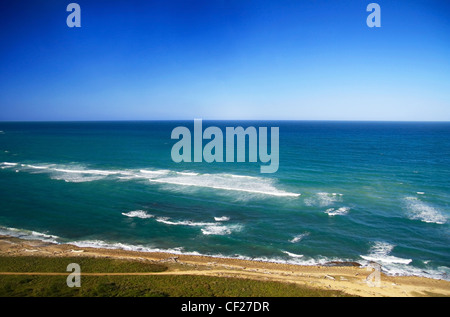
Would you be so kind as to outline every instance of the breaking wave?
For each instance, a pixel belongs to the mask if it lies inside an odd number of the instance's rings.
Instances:
[[[368,261],[380,262],[386,264],[394,263],[407,264],[411,263],[413,259],[404,259],[389,255],[394,248],[396,246],[385,242],[376,241],[370,249],[368,255],[361,255],[362,258]]]
[[[26,240],[37,240],[45,242],[54,243],[59,243],[58,241],[59,237],[57,236],[45,233],[38,232],[30,230],[5,227],[0,226],[0,235],[9,236],[18,238]]]
[[[369,254],[359,256],[367,261],[360,263],[365,266],[366,265],[373,261],[381,265],[381,271],[389,275],[398,276],[422,276],[437,279],[442,279],[449,280],[450,268],[442,266],[437,269],[429,267],[428,264],[422,261],[427,267],[425,268],[421,268],[411,265],[412,259],[402,258],[390,255],[390,254],[395,247],[395,245],[384,242],[378,241],[373,244],[369,250]]]
[[[292,253],[287,251],[283,251],[283,253],[284,253],[291,257],[295,258],[299,258],[303,257],[303,255],[297,254]]]
[[[226,216],[221,216],[223,217],[214,217],[215,221],[222,222],[229,221],[230,219],[230,218]]]
[[[131,211],[127,213],[122,213],[122,215],[133,218],[134,217],[140,218],[143,219],[153,218],[155,216],[148,214],[146,213],[148,212],[141,210],[137,210],[135,211]]]
[[[124,170],[110,170],[90,169],[80,165],[35,164],[25,164],[6,162],[0,163],[1,168],[6,168],[15,167],[19,172],[40,173],[44,173],[49,174],[52,179],[75,183],[96,181],[106,179],[126,181],[129,180],[147,180],[152,183],[172,185],[180,187],[186,187],[203,188],[227,191],[243,192],[258,195],[263,195],[283,197],[297,197],[301,194],[281,190],[276,187],[276,181],[270,178],[228,174],[204,174],[186,171],[182,172],[167,170],[132,169]]]
[[[227,225],[219,224],[216,222],[196,222],[188,220],[180,221],[173,221],[169,219],[171,218],[165,217],[157,217],[156,221],[167,225],[186,226],[201,227],[201,232],[205,235],[228,235],[234,232],[240,231],[242,229],[242,225],[236,224]]]

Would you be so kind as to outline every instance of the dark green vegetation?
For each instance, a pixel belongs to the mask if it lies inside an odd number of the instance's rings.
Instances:
[[[290,296],[346,296],[341,292],[307,288],[292,284],[235,278],[228,278],[201,276],[175,275],[147,276],[81,276],[81,288],[69,288],[66,284],[66,276],[45,276],[31,275],[27,276],[11,275],[1,275],[0,280],[0,296],[85,296],[122,297],[126,296],[159,297],[182,297],[249,296],[265,296],[269,297]],[[66,265],[73,262],[81,265],[82,273],[92,272],[160,272],[166,270],[166,266],[154,264],[110,259],[77,257],[72,258],[18,257],[0,257],[0,272],[65,272]]]
[[[78,263],[84,273],[108,273],[141,272],[161,272],[167,270],[166,266],[147,262],[143,262],[105,258],[83,257],[42,257],[34,256],[6,257],[0,256],[0,272],[58,272],[62,273],[66,272],[67,265],[71,263]]]

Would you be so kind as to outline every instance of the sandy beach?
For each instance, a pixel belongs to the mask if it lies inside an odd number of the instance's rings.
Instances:
[[[412,276],[387,276],[381,273],[381,283],[379,287],[369,285],[365,280],[371,273],[370,269],[346,263],[329,266],[305,266],[214,257],[153,252],[139,252],[114,249],[82,248],[67,244],[53,244],[35,240],[25,240],[0,235],[0,256],[31,256],[66,257],[99,257],[140,261],[148,261],[156,263],[164,263],[169,268],[166,272],[154,273],[84,273],[91,275],[106,275],[110,274],[129,275],[161,274],[184,275],[198,275],[222,277],[235,277],[247,279],[293,283],[314,288],[342,291],[347,294],[368,297],[381,297],[450,296],[450,282],[446,281]],[[10,272],[0,272],[0,275],[13,274]]]

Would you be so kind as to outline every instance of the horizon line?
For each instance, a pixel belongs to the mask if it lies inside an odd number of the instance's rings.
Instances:
[[[112,122],[146,122],[167,121],[165,122],[174,121],[184,122],[189,121],[194,121],[194,119],[200,119],[203,121],[220,121],[224,122],[229,121],[241,121],[239,122],[247,121],[251,121],[255,122],[260,121],[272,122],[276,121],[293,122],[364,122],[371,123],[369,122],[378,123],[450,123],[450,120],[367,120],[325,119],[212,119],[194,118],[189,119],[115,119],[81,120],[0,120],[0,123],[79,123]]]

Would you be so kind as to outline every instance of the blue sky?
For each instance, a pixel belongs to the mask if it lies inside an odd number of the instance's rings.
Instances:
[[[381,120],[403,120],[450,121],[450,0],[402,0],[376,1],[381,7],[381,28],[369,28],[366,24],[368,0],[290,0],[266,1],[262,0],[106,1],[75,1],[81,6],[81,28],[68,28],[66,7],[71,1],[29,0],[3,0],[0,4],[0,120],[103,120],[206,119]]]

